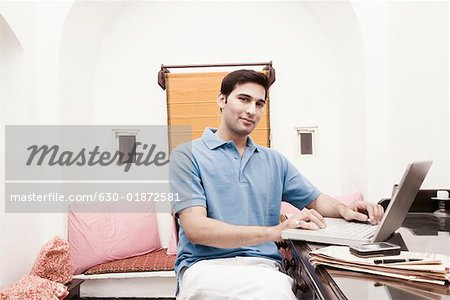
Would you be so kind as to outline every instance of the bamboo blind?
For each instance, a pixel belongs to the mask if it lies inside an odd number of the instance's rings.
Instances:
[[[192,140],[201,137],[205,128],[210,127],[218,128],[221,116],[219,107],[216,101],[217,96],[220,91],[221,82],[224,76],[228,74],[227,72],[212,72],[208,73],[166,73],[168,125],[190,125],[192,128]],[[258,144],[263,146],[270,147],[269,98],[267,94],[267,101],[265,106],[264,113],[257,127],[251,135],[252,139]],[[170,137],[170,142],[171,148],[177,145],[177,133],[171,132]]]

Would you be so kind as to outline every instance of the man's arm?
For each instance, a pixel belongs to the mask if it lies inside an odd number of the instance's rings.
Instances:
[[[194,206],[178,213],[181,224],[187,237],[191,243],[221,248],[231,248],[247,246],[270,242],[281,241],[281,231],[291,228],[297,228],[314,229],[323,228],[325,223],[322,216],[314,210],[310,210],[306,209],[276,226],[244,226],[234,225],[223,222],[207,217],[207,213],[205,208],[200,206]]]
[[[384,211],[381,205],[370,203],[364,201],[358,200],[354,202],[347,206],[339,202],[333,198],[325,194],[320,194],[318,198],[309,204],[307,207],[315,210],[324,216],[328,217],[343,218],[347,220],[355,220],[364,222],[370,220],[372,224],[377,224],[381,221]]]

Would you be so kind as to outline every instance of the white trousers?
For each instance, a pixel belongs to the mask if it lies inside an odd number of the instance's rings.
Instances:
[[[231,258],[215,259],[199,261],[180,274],[180,289],[176,300],[218,299],[268,299],[272,300],[277,299],[284,300],[297,299],[292,291],[293,279],[287,275],[279,271],[279,263],[268,259],[249,257],[235,257]]]

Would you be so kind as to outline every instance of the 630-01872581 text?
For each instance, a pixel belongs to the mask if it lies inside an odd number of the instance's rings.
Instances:
[[[90,194],[71,194],[67,195],[59,193],[50,192],[45,194],[32,193],[26,194],[14,194],[10,195],[10,201],[13,202],[98,202],[114,202],[118,201],[139,202],[151,201],[156,202],[179,202],[179,193],[161,192],[154,193],[150,192],[123,193],[97,192]]]

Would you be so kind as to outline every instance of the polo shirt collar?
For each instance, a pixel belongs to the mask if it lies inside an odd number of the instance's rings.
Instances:
[[[254,143],[254,141],[250,138],[252,137],[248,137],[247,142],[247,146],[253,150],[254,147],[254,151],[259,151],[258,145]]]
[[[215,134],[217,130],[216,128],[206,128],[203,134],[202,139],[206,146],[211,150],[215,149],[221,146],[230,142],[231,141],[225,141]],[[258,145],[254,143],[252,139],[249,136],[247,139],[247,146],[250,148],[254,148],[255,151],[259,151],[258,146]]]

